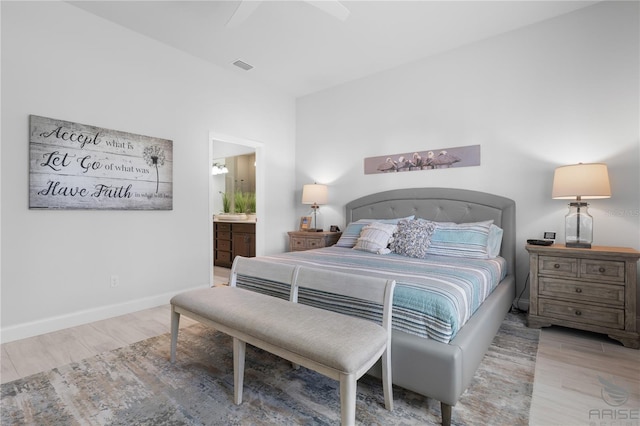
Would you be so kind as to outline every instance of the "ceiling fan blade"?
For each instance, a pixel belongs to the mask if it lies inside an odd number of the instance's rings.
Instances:
[[[340,20],[344,21],[350,16],[350,12],[340,1],[336,0],[305,0],[306,2]]]
[[[261,1],[252,1],[242,0],[233,14],[229,19],[225,25],[230,28],[237,26],[246,20],[261,3]]]

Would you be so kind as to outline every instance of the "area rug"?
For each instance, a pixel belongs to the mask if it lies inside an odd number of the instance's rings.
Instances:
[[[1,425],[334,425],[340,422],[339,386],[337,382],[304,368],[294,370],[289,363],[264,351],[247,346],[243,403],[238,406],[233,404],[233,371],[232,340],[224,334],[200,325],[193,325],[180,330],[177,363],[169,364],[170,335],[164,335],[1,385]],[[525,327],[523,315],[508,314],[470,385],[453,410],[452,424],[459,425],[527,425],[530,405],[539,331]],[[358,383],[356,420],[360,425],[440,425],[440,402],[394,386],[394,412],[385,410],[381,385],[378,380],[365,375]]]

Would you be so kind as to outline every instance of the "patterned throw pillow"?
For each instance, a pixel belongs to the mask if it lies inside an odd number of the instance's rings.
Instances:
[[[433,233],[428,251],[428,255],[436,255],[485,259],[489,257],[487,248],[488,242],[489,231],[493,221],[489,221],[457,224],[453,223],[435,223],[435,229]]]
[[[403,219],[413,219],[415,216],[409,216],[405,218],[387,219],[361,219],[357,221],[349,223],[347,227],[335,245],[337,247],[353,248],[357,241],[363,228],[367,225],[376,222],[390,224],[396,224]]]
[[[393,242],[393,235],[397,228],[397,225],[375,222],[365,226],[362,230],[360,235],[354,247],[354,249],[380,254],[387,254],[392,251],[387,247],[392,240]]]
[[[431,238],[435,228],[434,222],[429,221],[422,219],[417,219],[413,220],[402,220],[397,224],[398,229],[394,235],[394,239],[391,243],[390,248],[395,253],[409,257],[420,258],[425,258],[430,244]]]

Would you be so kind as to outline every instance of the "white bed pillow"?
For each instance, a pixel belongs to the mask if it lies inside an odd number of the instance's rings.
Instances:
[[[364,226],[376,222],[388,224],[397,224],[399,220],[408,219],[414,219],[413,215],[405,218],[385,219],[361,219],[357,221],[349,223],[336,244],[334,245],[337,247],[353,248],[357,241]]]
[[[397,225],[393,224],[387,224],[378,222],[374,222],[363,227],[359,237],[354,247],[354,249],[380,254],[389,254],[391,251],[388,247],[393,238],[394,233],[397,229]]]
[[[402,220],[398,222],[397,229],[390,247],[393,252],[404,256],[416,258],[425,258],[428,253],[428,249],[430,244],[431,238],[435,228],[435,222],[422,219],[417,219],[413,220]]]

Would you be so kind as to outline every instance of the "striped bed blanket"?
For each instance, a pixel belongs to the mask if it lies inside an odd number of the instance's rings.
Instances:
[[[314,267],[364,275],[379,276],[396,280],[393,304],[393,328],[412,334],[445,343],[449,342],[506,275],[506,261],[500,257],[493,259],[471,259],[443,256],[431,256],[425,259],[417,259],[394,254],[381,255],[336,246],[260,257],[261,260]],[[370,319],[380,319],[381,307],[360,305],[353,300],[339,299],[318,293],[308,291],[299,293],[299,302]],[[283,284],[252,277],[243,276],[239,274],[237,278],[237,286],[287,299],[289,295],[289,287]]]

